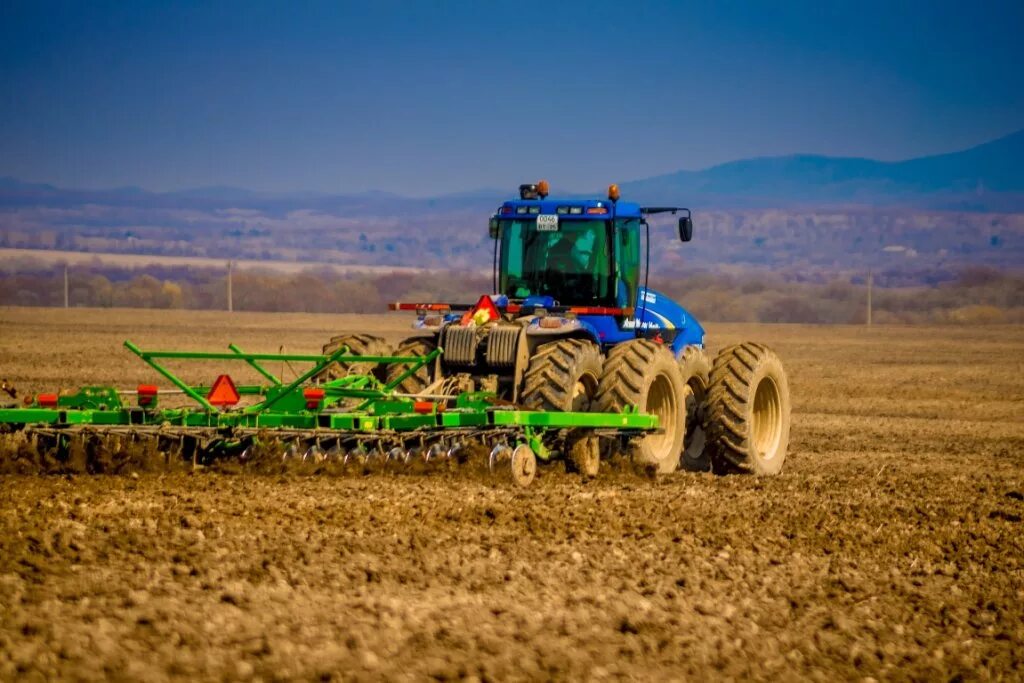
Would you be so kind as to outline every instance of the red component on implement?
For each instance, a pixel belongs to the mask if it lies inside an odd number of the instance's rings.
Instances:
[[[158,394],[158,388],[156,385],[140,384],[137,388],[138,405],[143,406],[148,406],[154,403]]]
[[[303,392],[303,396],[306,402],[306,406],[307,410],[314,410],[319,407],[326,394],[325,390],[321,388],[306,388]]]
[[[420,414],[430,414],[436,412],[436,403],[429,401],[414,401],[414,412]]]
[[[237,404],[240,400],[240,396],[230,376],[224,374],[217,377],[206,398],[209,403],[216,406],[228,406]]]
[[[37,401],[40,407],[50,408],[54,408],[58,406],[58,394],[46,393],[48,394],[39,394],[37,397]]]

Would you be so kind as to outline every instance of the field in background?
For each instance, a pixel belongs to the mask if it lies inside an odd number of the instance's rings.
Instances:
[[[774,345],[790,371],[794,403],[792,451],[783,476],[770,479],[681,474],[650,481],[608,472],[589,484],[551,469],[522,493],[470,478],[399,476],[353,478],[166,473],[127,477],[0,476],[0,677],[267,678],[353,677],[399,679],[618,678],[788,677],[813,679],[1007,677],[1024,665],[1024,328],[770,326],[711,324],[707,336],[712,349],[749,337]],[[408,332],[408,316],[375,316],[0,308],[0,373],[27,391],[108,382],[129,386],[154,379],[150,370],[119,347],[125,337],[151,347],[217,349],[232,341],[251,351],[315,351],[332,333],[373,329],[396,341]],[[223,368],[184,368],[188,377],[208,379]]]
[[[231,275],[230,289],[226,264],[206,259],[170,258],[114,255],[114,261],[89,260],[81,253],[65,265],[57,255],[65,252],[40,252],[44,259],[0,260],[0,305],[227,310],[229,290],[234,311],[334,313],[371,313],[385,310],[391,302],[474,302],[481,293],[494,291],[491,272],[485,267],[464,271],[310,265],[291,262],[242,262]],[[649,285],[682,302],[699,320],[724,322],[847,324],[866,323],[869,273],[873,283],[873,321],[878,323],[995,324],[1024,322],[1024,272],[983,267],[913,271],[893,269],[866,272],[722,267],[723,268],[652,272]]]
[[[4,271],[12,273],[23,272],[58,271],[66,265],[73,268],[80,267],[101,271],[106,270],[145,271],[152,268],[206,270],[226,270],[228,259],[188,256],[166,256],[151,254],[106,253],[36,249],[22,249],[0,248],[0,261],[5,262]],[[261,270],[279,273],[294,274],[312,270],[326,271],[340,274],[365,273],[417,272],[421,269],[398,266],[346,264],[312,261],[260,260],[243,260],[232,260],[233,267],[237,270]]]

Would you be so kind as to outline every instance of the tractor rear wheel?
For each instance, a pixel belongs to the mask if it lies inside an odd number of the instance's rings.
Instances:
[[[434,370],[432,363],[428,363],[406,378],[395,388],[397,392],[409,394],[418,394],[428,387],[433,380]],[[437,347],[436,338],[419,336],[408,338],[399,344],[394,355],[399,356],[412,356],[423,357],[434,351]],[[386,383],[390,383],[406,372],[408,366],[404,364],[393,364],[387,367]]]
[[[581,339],[561,339],[540,345],[531,358],[524,376],[523,387],[520,393],[520,403],[529,408],[538,410],[587,412],[597,392],[602,370],[602,362],[600,348],[592,342]]]
[[[383,338],[366,334],[347,334],[336,336],[323,346],[323,354],[328,355],[334,353],[343,346],[348,347],[349,353],[358,356],[391,356],[391,348]],[[357,374],[363,374],[372,375],[379,380],[384,380],[384,366],[378,363],[372,362],[345,361],[332,363],[315,377],[316,380],[323,382]]]
[[[611,351],[606,359],[597,397],[597,411],[619,413],[629,406],[636,406],[642,412],[657,415],[662,432],[645,436],[633,450],[632,457],[639,464],[656,468],[659,473],[674,472],[679,466],[686,428],[683,409],[685,386],[677,361],[669,349],[650,340],[638,339],[619,344]]]
[[[787,377],[779,357],[766,346],[751,341],[723,349],[715,359],[711,375],[704,421],[709,453],[714,470],[719,473],[742,472],[764,475],[778,474],[783,466],[789,441],[791,404]]]
[[[679,365],[684,384],[683,406],[685,411],[686,428],[681,463],[682,468],[688,471],[706,472],[712,469],[709,454],[706,448],[706,435],[703,425],[706,399],[710,378],[711,362],[706,352],[700,346],[685,346],[679,361]]]

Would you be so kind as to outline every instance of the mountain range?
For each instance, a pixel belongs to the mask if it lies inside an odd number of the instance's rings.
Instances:
[[[686,197],[691,203],[718,206],[784,206],[796,204],[836,205],[903,206],[937,209],[977,210],[1021,210],[1024,205],[1024,129],[1001,138],[966,150],[896,162],[886,162],[869,159],[800,155],[758,158],[735,161],[698,171],[682,171],[621,184],[622,194],[644,201],[656,201],[665,197]]]
[[[962,151],[892,162],[861,158],[796,155],[743,159],[696,171],[688,170],[620,183],[623,197],[645,203],[677,202],[700,207],[729,208],[814,206],[896,206],[925,209],[1016,212],[1024,209],[1024,129],[1003,137]],[[0,177],[0,207],[35,205],[69,206],[89,204],[176,209],[193,208],[203,210],[246,208],[277,214],[302,209],[357,216],[491,209],[516,190],[480,189],[427,198],[410,198],[386,192],[373,191],[355,194],[302,193],[271,193],[221,186],[157,193],[133,186],[103,190],[76,190]]]

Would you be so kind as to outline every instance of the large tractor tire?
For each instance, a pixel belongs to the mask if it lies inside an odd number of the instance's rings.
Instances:
[[[711,363],[707,353],[702,348],[695,346],[686,346],[679,360],[679,365],[684,384],[683,406],[685,411],[685,422],[686,428],[682,455],[680,463],[682,468],[688,471],[705,472],[712,470],[709,452],[706,447],[706,433],[704,429],[704,420],[705,406],[710,379]]]
[[[406,378],[395,388],[397,392],[409,394],[418,394],[428,387],[434,379],[434,368],[432,363],[428,363]],[[400,344],[393,355],[400,356],[414,356],[423,357],[434,351],[437,347],[436,337],[409,337]],[[386,382],[390,383],[406,372],[409,366],[402,364],[393,364],[388,367],[387,372]]]
[[[391,349],[387,342],[382,338],[373,335],[363,334],[347,334],[333,337],[323,348],[323,355],[332,354],[343,346],[347,346],[350,353],[359,356],[391,356]],[[383,380],[385,371],[381,363],[349,361],[333,363],[316,376],[316,380],[323,382],[332,380],[355,374],[371,374],[379,380]]]
[[[723,349],[716,358],[711,375],[704,421],[708,450],[714,470],[720,473],[739,472],[767,475],[779,474],[783,466],[789,442],[791,401],[786,373],[778,356],[766,346],[751,341]]]
[[[679,466],[685,433],[683,410],[685,386],[677,360],[667,347],[648,340],[638,339],[619,344],[609,353],[599,385],[596,404],[599,412],[621,412],[628,406],[637,406],[641,412],[657,415],[661,426],[661,433],[648,435],[638,442],[631,455],[634,461],[645,467],[653,467],[659,473],[674,472]]]
[[[602,371],[602,361],[600,348],[592,342],[580,339],[563,339],[543,344],[537,348],[528,365],[519,397],[519,402],[526,407],[538,410],[588,412],[597,393]]]

